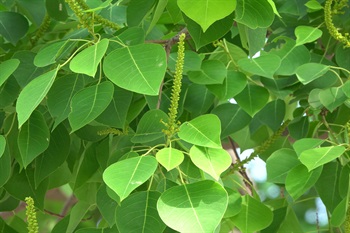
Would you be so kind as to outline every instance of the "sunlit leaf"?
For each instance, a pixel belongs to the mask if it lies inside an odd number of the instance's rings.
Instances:
[[[196,146],[192,146],[190,150],[190,155],[191,159],[194,164],[205,172],[211,175],[214,179],[219,180],[221,173],[225,171],[232,163],[232,159],[231,157],[226,150],[222,149],[210,148]]]
[[[200,25],[204,32],[216,21],[221,19],[231,14],[235,10],[236,4],[236,0],[229,0],[225,1],[215,0],[178,0],[177,3],[182,12],[190,18]]]
[[[198,117],[188,122],[184,122],[180,127],[180,132],[179,130],[178,136],[183,140],[196,145],[201,146],[215,148],[221,148],[220,135],[221,131],[221,127],[219,118],[215,115],[211,114],[207,114]]]
[[[296,74],[300,82],[304,84],[305,85],[311,82],[325,74],[330,68],[329,66],[323,64],[315,63],[307,63],[298,67],[296,71]]]
[[[131,158],[120,161],[109,166],[103,173],[103,179],[107,186],[113,190],[119,196],[121,201],[128,197],[131,192],[146,181],[152,176],[155,171],[157,167],[157,161],[154,157],[150,156],[141,156],[139,157]]]
[[[19,66],[20,62],[18,59],[10,59],[5,61],[1,63],[0,64],[0,71],[1,69],[0,76],[0,86],[4,83],[17,68]]]
[[[199,232],[203,233],[208,232],[213,232],[219,224],[224,214],[227,207],[228,201],[227,193],[221,185],[215,182],[207,180],[194,183],[177,186],[169,189],[164,192],[159,199],[157,205],[158,212],[163,222],[176,231],[187,233]]]
[[[322,36],[322,32],[320,29],[308,26],[299,26],[295,28],[296,42],[296,46],[303,45],[301,44],[309,43],[314,41]]]
[[[301,153],[299,157],[299,159],[308,169],[310,171],[341,156],[345,151],[345,148],[342,146],[331,146],[329,147],[325,147],[317,148],[306,150]]]
[[[156,157],[157,161],[169,171],[178,166],[183,162],[184,158],[184,157],[183,153],[179,150],[172,148],[163,148],[157,152]]]

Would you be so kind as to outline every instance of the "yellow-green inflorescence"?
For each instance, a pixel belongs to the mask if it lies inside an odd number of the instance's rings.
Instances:
[[[328,30],[332,37],[333,37],[338,41],[344,44],[345,47],[350,47],[350,37],[349,33],[345,33],[343,34],[338,31],[333,22],[332,16],[338,14],[343,14],[342,10],[344,7],[348,7],[348,0],[326,0],[324,10],[325,23]],[[332,6],[332,5],[334,1],[334,5],[332,9]]]
[[[36,213],[34,205],[34,200],[30,197],[26,197],[25,200],[27,206],[26,207],[26,214],[28,226],[27,229],[28,229],[28,233],[38,233],[39,231],[38,223],[37,222]]]
[[[164,130],[169,139],[170,138],[178,131],[179,122],[176,120],[178,112],[178,108],[180,96],[182,82],[182,78],[184,62],[185,52],[184,54],[185,48],[184,43],[185,37],[185,33],[181,33],[179,37],[178,48],[178,53],[173,81],[172,91],[171,96],[171,101],[169,109],[169,114],[168,112],[169,120],[167,124],[166,123],[167,129],[168,130]]]

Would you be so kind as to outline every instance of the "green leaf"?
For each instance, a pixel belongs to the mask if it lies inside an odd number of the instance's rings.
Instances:
[[[37,188],[38,184],[55,171],[64,163],[68,156],[70,148],[70,139],[69,134],[67,130],[64,125],[60,125],[50,134],[50,141],[47,149],[40,155],[39,155],[35,161],[35,182]]]
[[[103,69],[107,77],[115,84],[125,89],[135,92],[148,95],[158,95],[160,86],[166,70],[166,55],[162,46],[154,44],[142,44],[133,46],[125,47],[115,50],[108,55],[104,61]]]
[[[226,68],[224,64],[221,62],[217,60],[207,60],[203,61],[201,66],[201,70],[197,71],[188,71],[187,73],[189,78],[193,83],[202,84],[222,84],[227,74]]]
[[[106,1],[102,3],[96,7],[88,9],[89,10],[85,10],[82,12],[95,12],[100,10],[109,6],[112,1],[113,0],[106,0]]]
[[[318,167],[318,168],[314,170],[309,172],[307,168],[302,164],[301,164],[291,169],[287,175],[285,183],[286,187],[286,189],[290,195],[293,199],[294,200],[296,200],[301,196],[314,185],[320,176],[322,171],[322,167]]]
[[[214,179],[219,180],[220,178],[221,173],[225,171],[232,163],[232,159],[231,157],[226,150],[222,149],[202,147],[196,146],[192,146],[190,150],[190,156],[193,163],[199,168],[213,177]]]
[[[3,187],[4,183],[5,185],[10,178],[12,174],[13,176],[12,171],[13,169],[11,164],[13,160],[12,159],[11,154],[10,154],[8,149],[4,148],[4,152],[3,153],[0,157],[0,187]],[[1,145],[0,147],[1,149]]]
[[[250,126],[251,126],[251,131],[253,132],[252,128],[253,128],[255,123],[260,126],[262,125],[266,125],[271,129],[276,132],[280,127],[283,120],[285,116],[286,110],[286,105],[284,101],[280,99],[278,99],[270,102],[266,104],[264,108],[257,113],[254,117]]]
[[[150,156],[141,156],[139,157],[126,159],[113,164],[108,167],[103,173],[103,179],[107,186],[113,190],[119,196],[121,201],[128,197],[131,192],[146,181],[152,176],[155,171],[157,167],[157,161],[154,157]]]
[[[339,45],[335,52],[335,59],[338,65],[348,70],[350,70],[350,48],[344,48],[344,46],[340,45]]]
[[[251,120],[251,117],[241,108],[238,105],[229,103],[219,105],[210,112],[218,116],[221,122],[221,132],[222,130],[221,137],[223,138],[228,136],[231,134],[240,130],[249,124]]]
[[[66,5],[64,0],[52,0],[48,1],[45,1],[46,5],[46,9],[49,16],[54,19],[58,21],[65,21],[68,17],[68,15]]]
[[[245,75],[243,73],[230,70],[228,70],[227,73],[227,77],[225,78],[223,83],[221,84],[208,85],[207,88],[213,93],[221,100],[226,100],[231,98],[235,96],[243,90],[247,84],[247,79]]]
[[[159,199],[157,205],[158,212],[164,223],[171,228],[177,231],[187,233],[198,232],[214,232],[216,228],[219,224],[224,214],[227,207],[228,201],[227,193],[221,185],[213,181],[205,180],[194,183],[177,186],[169,189],[164,192]]]
[[[17,68],[19,66],[20,62],[18,59],[10,59],[5,61],[1,63],[0,64],[0,71],[1,69],[0,78],[0,85],[1,87],[4,83]]]
[[[34,111],[29,119],[21,128],[18,135],[18,141],[17,141],[22,160],[24,168],[28,166],[37,156],[43,152],[48,148],[49,144],[50,135],[48,127],[44,118],[40,112]]]
[[[302,65],[297,68],[296,73],[297,77],[301,83],[305,85],[311,82],[324,75],[330,68],[329,66],[323,64],[315,63],[307,63]]]
[[[297,46],[315,41],[316,40],[322,36],[322,32],[320,29],[308,26],[299,26],[295,28],[296,42],[296,46]]]
[[[250,116],[254,116],[257,112],[263,108],[268,101],[269,97],[269,92],[263,87],[255,85],[249,84],[248,84],[242,92],[235,96],[234,100],[235,99],[240,107],[247,112]]]
[[[70,68],[73,72],[85,74],[94,77],[97,71],[97,69],[108,47],[109,41],[108,39],[102,39],[102,40],[78,53],[70,62]]]
[[[347,97],[350,98],[350,80],[348,81],[346,81],[342,86],[342,90]]]
[[[189,122],[185,122],[180,126],[180,130],[178,133],[179,138],[187,142],[191,143],[195,145],[214,148],[222,148],[220,138],[221,129],[220,122],[219,118],[215,115],[211,114],[208,114],[197,117]]]
[[[67,118],[71,110],[70,106],[71,100],[76,93],[84,88],[84,78],[82,75],[74,74],[71,74],[64,76],[57,79],[52,86],[52,87],[47,95],[47,104],[49,111],[51,115],[55,120],[53,127],[54,130],[61,122]]]
[[[271,154],[271,156],[266,160],[267,180],[269,182],[275,183],[284,184],[286,179],[287,175],[291,169],[300,164],[300,162],[295,152],[292,150],[288,148],[283,148],[278,150]]]
[[[344,198],[337,206],[332,213],[331,217],[331,221],[330,221],[333,226],[340,226],[345,223],[344,222],[346,218],[348,206],[348,202],[347,198]]]
[[[248,195],[243,197],[242,206],[240,213],[233,217],[233,221],[237,227],[241,230],[242,233],[248,233],[255,232],[261,230],[265,228],[271,224],[273,217],[272,211],[269,208],[259,201]]]
[[[345,152],[345,148],[342,146],[331,146],[329,147],[325,147],[317,148],[306,150],[301,153],[299,157],[299,159],[308,169],[310,171],[339,157]]]
[[[161,17],[167,5],[168,1],[169,0],[159,0],[158,2],[157,0],[157,5],[153,13],[152,21],[151,21],[146,33],[147,34],[149,34],[157,23]]]
[[[204,46],[205,45],[209,44],[216,40],[221,38],[222,37],[229,31],[232,26],[232,25],[234,14],[231,14],[222,19],[217,21],[212,25],[204,32],[201,27],[201,26],[189,18],[184,15],[183,16],[185,21],[187,25],[188,30],[195,44],[197,50]]]
[[[5,151],[6,145],[6,138],[2,135],[0,135],[0,158],[2,157]]]
[[[274,13],[273,9],[268,1],[264,0],[241,0],[237,2],[236,12],[235,10],[236,16],[235,20],[240,23],[244,24],[253,29],[260,27],[261,28],[265,28],[269,27],[272,23],[274,19]]]
[[[303,45],[295,46],[296,42],[293,40],[288,38],[284,38],[285,42],[282,48],[274,50],[273,50],[269,53],[277,55],[281,58],[281,64],[277,71],[276,70],[275,74],[282,75],[290,75],[295,74],[297,68],[302,65],[309,62],[310,60],[310,53],[308,49]]]
[[[188,71],[198,71],[201,69],[202,59],[199,55],[199,54],[193,51],[189,50],[185,50],[185,54],[183,72],[185,74],[187,74]],[[168,68],[173,72],[175,72],[175,66],[177,58],[177,52],[175,53],[171,53],[169,57],[168,64]]]
[[[289,129],[290,136],[297,140],[300,139],[301,139],[307,135],[309,128],[309,118],[306,116],[302,116],[304,117],[299,117],[294,119],[288,126],[288,131]]]
[[[129,27],[138,26],[146,16],[150,10],[151,10],[154,5],[156,1],[154,0],[131,0],[127,8],[127,13],[126,11],[127,19],[127,23]]]
[[[214,22],[224,18],[229,15],[235,10],[236,4],[236,0],[229,0],[225,1],[215,0],[178,0],[177,3],[182,12],[190,18],[200,25],[204,33]]]
[[[249,50],[249,56],[252,57],[258,52],[261,51],[264,46],[266,42],[266,38],[267,28],[260,28],[252,29],[248,27],[245,25],[238,23],[237,25],[238,27],[240,38],[242,42],[242,46],[246,49]]]
[[[16,45],[19,40],[24,36],[25,36],[29,28],[29,25],[27,19],[21,14],[14,12],[0,11],[0,35],[1,35],[8,41],[14,45]]]
[[[344,103],[348,98],[343,91],[342,87],[332,87],[320,91],[319,94],[319,98],[321,103],[331,112],[332,112],[338,107]]]
[[[96,122],[97,121],[105,125],[106,125],[117,128],[124,128],[127,122],[126,121],[128,111],[130,107],[133,95],[133,93],[124,89],[114,86],[114,93],[113,98],[111,102],[107,108],[96,118]]]
[[[76,228],[82,220],[92,205],[91,204],[81,200],[79,200],[72,208],[70,211],[69,219],[69,223],[65,232],[68,233],[73,233]]]
[[[117,202],[110,197],[107,192],[106,188],[107,188],[105,184],[102,184],[99,189],[96,195],[96,204],[103,218],[105,219],[109,226],[113,226],[116,222],[116,218],[115,214],[116,212]]]
[[[196,84],[191,84],[188,88],[184,105],[185,109],[193,114],[193,116],[197,116],[200,115],[205,114],[212,105],[215,98],[215,96],[205,87],[207,86]]]
[[[321,175],[315,186],[316,189],[322,201],[326,207],[330,212],[333,212],[335,208],[342,200],[342,198],[339,191],[338,185],[340,185],[340,175],[341,165],[338,163],[327,163],[329,164],[325,164]]]
[[[106,81],[97,85],[91,86],[86,88],[75,94],[72,99],[71,106],[71,112],[68,117],[73,132],[81,128],[86,125],[92,121],[105,110],[111,101],[113,97],[114,87],[112,83]]]
[[[273,79],[273,76],[280,66],[281,62],[281,60],[279,56],[272,54],[265,54],[255,58],[251,59],[249,58],[245,58],[238,61],[238,66],[245,71],[253,74],[262,76],[268,78]]]
[[[304,139],[297,140],[293,145],[294,150],[297,154],[299,156],[303,151],[317,147],[321,145],[324,141],[325,140],[314,138],[302,138]]]
[[[59,69],[55,69],[41,75],[30,82],[22,91],[19,96],[17,101],[16,108],[18,116],[18,122],[19,128],[26,122],[32,113],[37,107],[45,97],[53,84],[57,74],[58,70]]]
[[[46,46],[40,50],[37,54],[34,59],[34,65],[38,67],[44,67],[57,62],[71,51],[74,46],[76,45],[76,41],[65,40],[63,41],[55,42]]]
[[[141,192],[137,192],[131,195],[122,202],[120,206],[117,207],[116,214],[117,223],[118,229],[120,233],[139,232],[163,232],[166,226],[165,225],[160,218],[157,209],[157,202],[160,196],[160,193],[155,191],[145,191]]]
[[[143,115],[138,124],[136,132],[133,138],[132,137],[132,142],[137,143],[144,143],[153,141],[162,137],[164,137],[164,132],[162,131],[166,129],[166,128],[165,124],[161,121],[166,122],[168,118],[167,114],[162,111],[158,109],[154,109],[149,111]]]
[[[320,10],[324,9],[323,8],[321,4],[316,0],[312,0],[308,1],[305,5],[306,6],[311,10],[315,11]]]
[[[159,163],[169,171],[180,165],[183,162],[184,158],[182,151],[172,148],[163,148],[156,153],[156,158]]]

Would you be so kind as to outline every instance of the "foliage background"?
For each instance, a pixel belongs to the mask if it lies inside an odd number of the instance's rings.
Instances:
[[[349,195],[349,162],[350,75],[350,12],[347,0],[303,0],[297,1],[275,0],[104,0],[1,0],[0,5],[0,193],[0,229],[5,232],[27,232],[27,222],[23,201],[32,196],[36,208],[39,232],[228,232],[233,229],[244,232],[350,232]],[[244,167],[257,156],[266,163],[267,181],[252,183]],[[304,216],[314,209],[314,223],[306,222]],[[245,159],[239,159],[238,151],[254,151]],[[322,213],[327,215],[326,225],[319,220]],[[268,196],[271,187],[277,195]]]

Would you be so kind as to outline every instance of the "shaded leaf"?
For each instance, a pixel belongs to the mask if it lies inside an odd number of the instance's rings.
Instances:
[[[305,85],[315,80],[325,74],[331,68],[328,66],[323,64],[315,63],[307,63],[302,65],[297,68],[296,73],[297,77],[301,83]]]
[[[19,66],[20,62],[18,59],[10,59],[5,61],[1,63],[0,64],[0,71],[1,69],[0,78],[0,86],[4,85],[3,84],[17,68]]]
[[[166,226],[165,225],[160,218],[157,209],[157,203],[160,193],[155,191],[145,191],[143,192],[137,192],[133,194],[126,198],[116,210],[116,216],[118,229],[120,233],[139,232],[163,232]]]
[[[250,116],[254,116],[258,111],[264,107],[268,100],[269,96],[269,92],[263,87],[255,85],[249,84],[244,88],[244,90],[237,95],[236,95],[234,99],[235,99],[240,107],[247,112]]]
[[[242,59],[238,61],[238,66],[245,71],[254,74],[273,79],[273,76],[280,66],[281,62],[281,60],[279,56],[272,54],[265,54],[253,59],[247,58]]]
[[[97,85],[88,87],[75,94],[71,102],[71,111],[68,117],[73,132],[81,128],[92,121],[105,110],[111,101],[113,96],[114,88],[113,84],[107,81],[101,83]]]
[[[21,14],[14,12],[0,11],[0,34],[7,40],[14,45],[16,45],[19,40],[26,34],[29,28],[29,25],[27,19]]]

